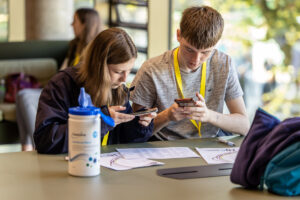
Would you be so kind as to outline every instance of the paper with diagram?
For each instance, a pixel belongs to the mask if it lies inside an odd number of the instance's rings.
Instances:
[[[239,147],[236,147],[232,148],[196,148],[196,149],[204,160],[208,163],[206,164],[213,164],[230,163],[234,163],[236,157],[239,149]]]
[[[159,165],[163,165],[164,163],[151,160],[143,158],[131,159],[127,159],[123,157],[122,156],[120,153],[116,152],[111,152],[113,153],[107,153],[101,154],[100,159],[100,164],[101,166],[116,170],[127,170],[135,168],[146,167]]]

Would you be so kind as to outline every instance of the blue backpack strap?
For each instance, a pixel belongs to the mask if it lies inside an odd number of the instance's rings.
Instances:
[[[287,196],[291,196],[300,195],[300,142],[296,142],[283,150],[275,156],[272,159],[268,164],[265,171],[264,175],[262,178],[262,182],[260,183],[260,187],[263,187],[263,183],[264,181],[269,191],[277,194]]]

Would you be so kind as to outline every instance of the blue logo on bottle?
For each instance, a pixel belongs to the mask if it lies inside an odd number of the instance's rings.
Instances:
[[[97,131],[94,131],[93,134],[93,138],[97,138],[98,134]]]

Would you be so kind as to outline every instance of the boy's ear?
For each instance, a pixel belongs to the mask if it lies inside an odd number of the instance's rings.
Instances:
[[[177,29],[177,33],[176,31],[177,35],[177,41],[180,42],[181,38],[181,34],[180,29]]]

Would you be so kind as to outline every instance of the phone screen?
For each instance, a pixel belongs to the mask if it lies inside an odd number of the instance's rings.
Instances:
[[[174,101],[181,107],[194,107],[195,105],[195,101],[191,98],[186,98],[182,99],[175,99]]]

